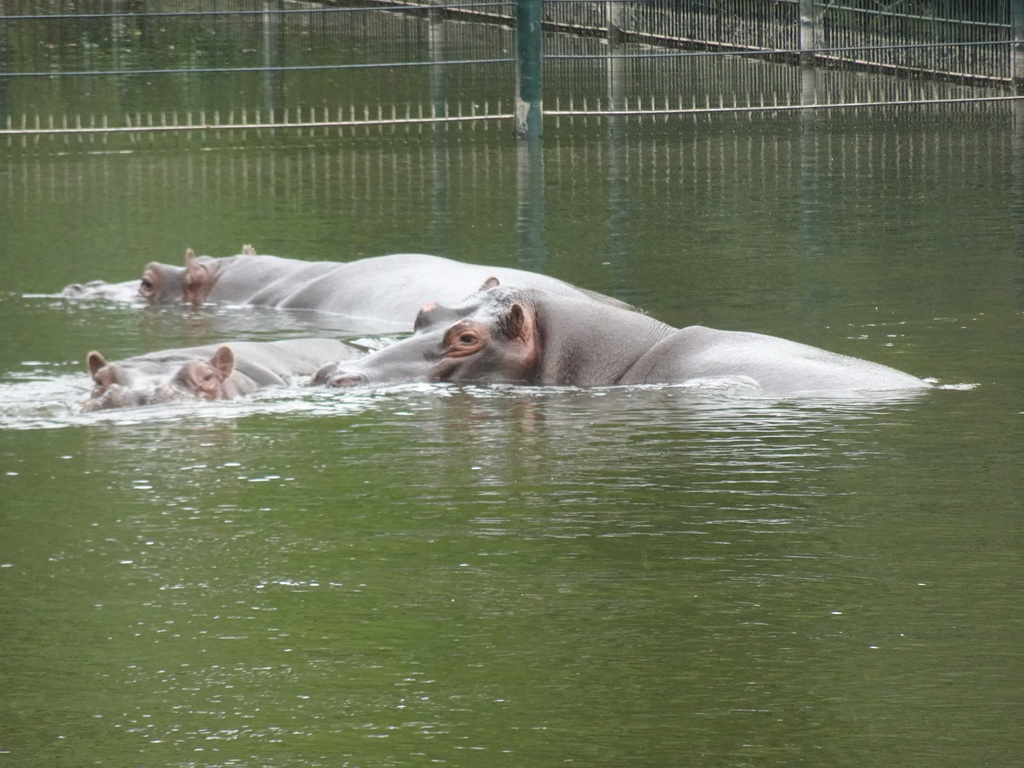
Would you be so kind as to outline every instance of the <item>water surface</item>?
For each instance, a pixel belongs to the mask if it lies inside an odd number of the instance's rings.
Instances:
[[[1023,486],[1021,125],[1010,106],[724,118],[623,125],[581,121],[550,127],[542,145],[515,144],[502,130],[359,136],[312,134],[192,136],[131,143],[14,142],[0,158],[0,328],[0,678],[0,752],[13,765],[498,765],[1014,766],[1022,750],[1019,582]],[[298,387],[228,403],[80,415],[90,348],[114,358],[171,346],[327,333],[375,343],[337,318],[222,307],[162,308],[66,301],[53,295],[71,281],[134,279],[148,260],[178,261],[187,246],[216,256],[236,253],[244,242],[277,256],[341,260],[404,250],[435,253],[473,262],[533,268],[637,304],[665,322],[771,333],[899,367],[942,386],[913,396],[778,401],[682,387],[535,390],[417,385],[338,393]]]

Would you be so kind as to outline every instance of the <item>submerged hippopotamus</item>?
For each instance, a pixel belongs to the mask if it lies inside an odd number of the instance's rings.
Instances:
[[[426,254],[407,253],[386,255],[347,262],[309,262],[257,254],[248,244],[239,255],[222,258],[195,255],[191,249],[186,250],[184,267],[152,262],[146,266],[141,281],[116,284],[94,283],[66,287],[64,295],[71,298],[101,298],[105,294],[121,296],[131,289],[151,304],[218,302],[333,313],[359,319],[374,332],[409,331],[417,310],[428,301],[456,302],[478,287],[491,275],[505,284],[523,288],[539,288],[561,295],[584,296],[626,308],[623,303],[545,275],[517,269],[475,265]]]
[[[342,386],[415,381],[579,386],[678,383],[729,379],[765,395],[874,390],[923,389],[930,385],[918,378],[889,367],[775,337],[755,333],[722,331],[699,326],[677,329],[642,314],[580,297],[560,296],[542,290],[500,287],[492,283],[457,307],[428,304],[418,313],[413,336],[354,361],[329,364],[319,371],[311,383]]]
[[[66,286],[61,293],[62,298],[81,300],[97,300],[127,302],[139,301],[143,298],[139,295],[140,281],[135,280],[118,283],[110,283],[99,280],[83,283],[76,283]]]
[[[249,394],[261,388],[286,385],[286,376],[309,376],[333,358],[350,359],[361,353],[344,343],[328,339],[307,338],[272,342],[236,342],[160,351],[109,363],[98,351],[91,351],[87,363],[95,385],[89,399],[82,404],[83,411],[131,407],[188,400],[221,400]]]

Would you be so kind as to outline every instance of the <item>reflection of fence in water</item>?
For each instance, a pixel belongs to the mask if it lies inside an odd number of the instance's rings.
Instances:
[[[819,166],[824,177],[849,178],[882,173],[894,155],[914,155],[932,178],[955,163],[949,174],[981,189],[991,189],[1010,171],[1024,178],[1024,147],[1006,143],[1015,137],[1004,128],[1014,117],[1005,103],[967,107],[957,119],[965,130],[948,130],[951,107],[938,114],[923,113],[896,135],[887,131],[884,111],[877,114],[879,131],[869,130],[872,123],[833,115],[817,130],[794,132],[793,141],[779,142],[754,129],[738,132],[721,141],[695,141],[693,131],[667,131],[624,140],[595,120],[577,136],[553,135],[543,148],[544,174],[558,181],[558,199],[589,198],[606,184],[615,167],[609,157],[618,153],[631,189],[659,199],[677,195],[680,184],[697,192],[722,179],[745,192],[736,199],[769,198],[790,191],[797,182],[785,173],[802,173],[810,166]],[[105,197],[128,184],[132,193],[125,196],[142,212],[159,208],[160,203],[200,187],[220,209],[239,197],[254,200],[273,199],[280,194],[273,184],[303,188],[340,208],[348,201],[381,206],[382,213],[391,199],[409,200],[408,207],[428,209],[438,189],[437,177],[448,177],[447,190],[475,190],[461,201],[474,206],[483,194],[514,201],[516,188],[529,179],[520,154],[505,145],[473,140],[467,135],[451,142],[430,137],[403,142],[347,143],[311,143],[300,151],[284,153],[208,152],[125,155],[99,153],[75,163],[54,163],[41,156],[27,155],[9,158],[0,181],[0,192],[13,204],[27,209]],[[853,133],[843,129],[850,123],[858,128]],[[481,207],[496,208],[493,199]]]
[[[0,134],[90,136],[123,132],[136,142],[148,133],[266,129],[418,131],[430,125],[507,123],[513,116],[515,70],[514,1],[456,0],[441,2],[369,2],[357,7],[245,1],[198,12],[163,2],[156,11],[135,12],[139,5],[97,0],[91,4],[47,4],[45,13],[24,11],[0,18],[0,56],[8,64],[0,76]],[[718,0],[714,3],[547,0],[543,6],[545,35],[544,112],[556,119],[617,114],[645,117],[729,111],[749,111],[1016,98],[1010,86],[1022,78],[1017,56],[1024,13],[1010,14],[1011,3],[987,0],[966,4],[919,0],[900,4],[901,12],[883,12],[870,0],[846,0],[842,5],[814,0]],[[847,66],[902,76],[849,72]]]

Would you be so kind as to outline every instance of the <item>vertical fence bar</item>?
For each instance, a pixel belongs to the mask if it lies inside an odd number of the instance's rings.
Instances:
[[[517,0],[516,36],[517,40],[517,65],[515,115],[515,133],[517,137],[539,137],[542,132],[542,57],[543,53],[542,10],[542,0]]]

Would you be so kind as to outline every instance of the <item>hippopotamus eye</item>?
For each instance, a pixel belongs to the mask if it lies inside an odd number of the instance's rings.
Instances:
[[[447,330],[442,343],[447,349],[445,355],[452,357],[458,357],[473,354],[483,346],[487,337],[486,331],[478,327],[472,321],[466,320],[455,324]]]

